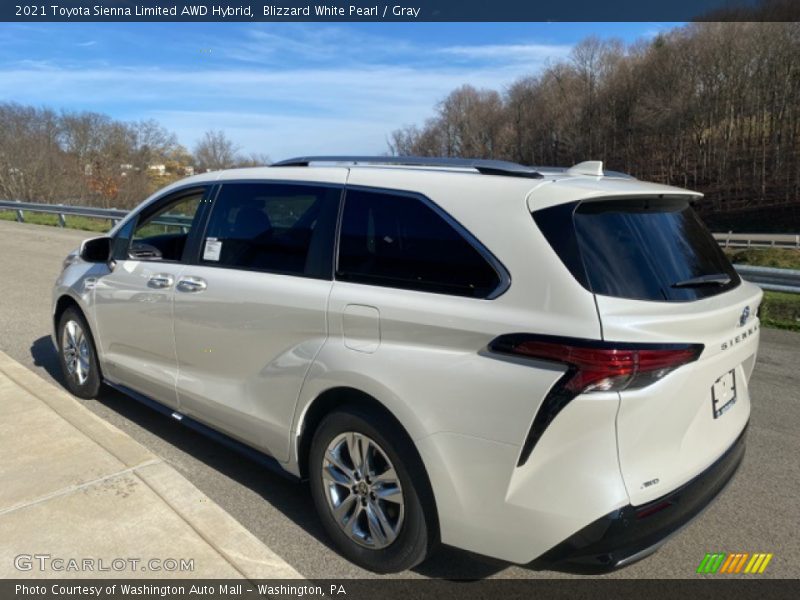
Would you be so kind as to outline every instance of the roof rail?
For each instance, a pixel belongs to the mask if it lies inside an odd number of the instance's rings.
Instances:
[[[272,164],[271,167],[283,167],[287,166],[300,167],[308,166],[312,163],[341,163],[387,165],[432,167],[472,168],[482,174],[537,178],[543,178],[542,174],[530,167],[507,161],[495,160],[455,158],[444,158],[409,156],[303,156],[280,161]]]

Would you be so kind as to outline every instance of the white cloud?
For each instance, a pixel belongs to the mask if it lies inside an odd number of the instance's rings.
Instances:
[[[310,26],[306,24],[293,24],[290,29],[268,25],[246,29],[239,38],[225,40],[227,42],[214,50],[217,55],[231,60],[248,63],[274,63],[282,66],[288,59],[295,63],[299,59],[308,63],[356,62],[360,64],[375,64],[385,58],[402,56],[409,61],[416,52],[418,57],[425,55],[418,46],[397,38],[385,38],[360,31],[357,36],[346,28],[316,24]]]
[[[494,44],[492,45],[464,45],[444,47],[439,50],[440,53],[469,60],[486,60],[510,62],[530,61],[537,62],[543,62],[547,60],[555,60],[565,58],[572,49],[570,45],[524,44]]]

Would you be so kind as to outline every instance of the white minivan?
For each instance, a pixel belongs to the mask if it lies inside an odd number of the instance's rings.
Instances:
[[[103,237],[87,240],[66,262],[54,288],[53,324],[67,388],[81,398],[95,397],[106,384],[239,448],[264,456],[295,477],[308,480],[321,521],[343,556],[375,572],[397,572],[422,562],[440,542],[519,564],[537,560],[589,570],[614,568],[643,557],[701,511],[729,481],[741,461],[750,409],[748,386],[758,349],[760,288],[741,280],[691,207],[701,194],[604,171],[600,162],[585,162],[568,169],[526,167],[501,161],[396,157],[303,157],[267,167],[207,173],[179,181],[151,196]]]

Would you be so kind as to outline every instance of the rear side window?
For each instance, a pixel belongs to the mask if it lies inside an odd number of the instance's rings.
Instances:
[[[476,249],[477,242],[465,239],[468,234],[420,197],[349,189],[346,195],[341,230],[337,278],[348,281],[453,295],[486,298],[500,287],[501,279],[487,254]]]
[[[712,236],[686,200],[644,198],[580,203],[555,207],[534,212],[534,218],[562,260],[585,287],[598,294],[622,298],[656,301],[691,301],[714,295],[735,287],[740,279]]]
[[[332,278],[333,246],[341,188],[323,186],[261,183],[225,183],[214,202],[201,253],[201,260],[204,264],[320,278]]]

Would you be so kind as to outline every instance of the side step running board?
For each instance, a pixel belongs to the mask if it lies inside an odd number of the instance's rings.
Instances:
[[[179,423],[208,438],[230,449],[292,481],[299,482],[299,478],[283,469],[278,460],[222,433],[204,424],[178,412],[145,395],[139,393],[123,385],[104,380],[105,384],[119,392],[156,411],[172,418]]]

